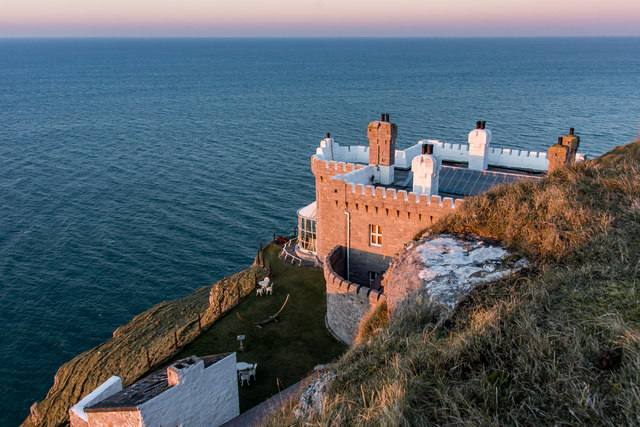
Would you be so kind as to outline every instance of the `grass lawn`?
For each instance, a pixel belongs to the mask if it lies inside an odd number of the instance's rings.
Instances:
[[[257,380],[239,388],[240,411],[244,412],[287,387],[294,384],[306,376],[315,365],[331,362],[345,350],[344,346],[333,339],[325,327],[324,321],[326,310],[325,283],[322,271],[318,269],[298,268],[283,262],[277,257],[281,248],[271,243],[264,250],[265,261],[272,267],[273,295],[257,296],[254,292],[248,296],[236,307],[216,322],[206,331],[183,349],[174,360],[194,355],[201,356],[237,351],[239,347],[236,335],[245,335],[246,352],[237,352],[238,362],[258,363]],[[284,302],[289,293],[289,301],[276,322],[272,322],[260,328],[246,324],[237,317],[237,312],[250,321],[261,321],[276,313]]]

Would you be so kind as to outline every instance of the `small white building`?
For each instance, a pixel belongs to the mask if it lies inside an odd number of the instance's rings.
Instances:
[[[239,406],[236,364],[236,353],[199,357],[194,356],[178,361],[167,368],[142,379],[124,389],[119,377],[112,377],[75,405],[69,410],[71,427],[134,426],[218,426],[239,415]]]

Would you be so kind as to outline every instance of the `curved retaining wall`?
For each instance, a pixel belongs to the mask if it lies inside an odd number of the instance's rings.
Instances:
[[[343,276],[346,275],[345,266],[346,248],[342,246],[337,246],[325,257],[324,268],[324,274],[326,282],[327,309],[326,324],[330,332],[337,338],[347,344],[351,344],[357,334],[360,321],[377,302],[386,298],[382,292],[346,280]]]

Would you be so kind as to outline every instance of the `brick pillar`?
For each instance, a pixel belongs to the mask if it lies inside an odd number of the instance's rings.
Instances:
[[[569,158],[568,162],[575,162],[577,151],[579,146],[580,138],[579,136],[574,135],[574,128],[570,128],[570,132],[562,137],[562,145],[566,146],[569,150],[569,155],[568,153]]]
[[[379,166],[380,170],[380,183],[387,185],[392,183],[394,178],[395,148],[395,140],[397,137],[397,124],[389,122],[389,118],[388,114],[383,114],[381,120],[372,122],[368,125],[367,134],[369,141],[369,164]]]
[[[571,161],[570,156],[570,151],[569,147],[563,144],[563,137],[559,137],[557,144],[551,146],[548,151],[548,172],[550,173],[554,170],[558,168],[563,167]]]

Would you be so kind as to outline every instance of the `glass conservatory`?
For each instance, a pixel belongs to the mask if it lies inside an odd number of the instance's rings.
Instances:
[[[297,214],[298,216],[298,238],[296,252],[301,252],[301,254],[310,255],[316,255],[316,218],[317,220],[316,201],[298,210]]]

